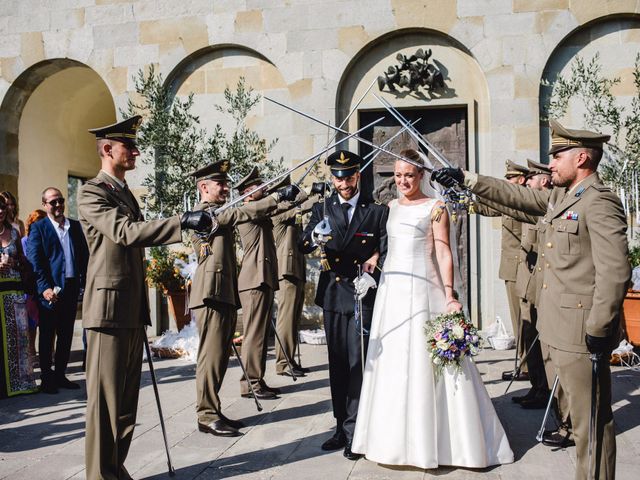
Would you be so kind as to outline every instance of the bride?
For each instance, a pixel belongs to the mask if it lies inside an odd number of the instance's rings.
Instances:
[[[445,369],[437,379],[428,353],[424,327],[427,320],[441,313],[460,311],[462,307],[455,297],[452,254],[449,242],[449,218],[443,202],[425,195],[421,188],[424,172],[405,161],[396,161],[394,170],[395,182],[402,198],[391,201],[388,223],[388,251],[376,299],[352,451],[365,455],[367,459],[388,465],[409,465],[425,469],[442,465],[478,468],[513,462],[513,453],[475,364],[468,356],[463,360],[461,372]],[[402,155],[423,164],[422,156],[414,150],[404,150]]]

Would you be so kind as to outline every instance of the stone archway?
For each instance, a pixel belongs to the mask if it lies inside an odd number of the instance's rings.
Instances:
[[[97,73],[82,63],[68,59],[54,59],[38,63],[21,74],[11,86],[0,107],[0,155],[3,159],[1,174],[5,185],[11,190],[17,193],[22,217],[40,206],[40,192],[48,186],[57,186],[68,197],[68,189],[77,186],[77,182],[95,175],[100,168],[93,137],[87,132],[88,128],[111,123],[116,120],[115,106],[109,89]],[[71,197],[68,214],[74,216],[74,203]]]
[[[371,42],[356,54],[345,70],[340,82],[336,98],[336,124],[340,124],[375,79],[385,71],[389,65],[395,65],[398,52],[410,57],[419,48],[433,50],[432,59],[438,61],[444,74],[447,90],[434,98],[400,91],[396,94],[373,87],[373,92],[389,101],[393,106],[413,118],[422,117],[419,130],[455,163],[474,171],[479,169],[490,170],[491,156],[487,153],[491,150],[486,138],[490,128],[488,87],[484,74],[469,50],[454,39],[438,31],[412,28],[394,31]],[[460,272],[464,286],[463,300],[469,307],[472,317],[480,322],[483,315],[488,315],[493,307],[487,302],[481,303],[482,289],[488,295],[491,290],[486,282],[480,282],[480,270],[485,273],[484,278],[491,276],[493,271],[493,258],[489,248],[481,248],[480,238],[490,236],[490,222],[480,223],[474,218],[469,219],[465,217],[458,222],[456,235],[459,239]],[[353,131],[367,123],[376,116],[386,116],[379,129],[397,129],[397,122],[391,119],[372,94],[365,97],[356,114],[349,118],[349,131]],[[369,171],[363,177],[363,188],[373,188],[375,181]],[[365,153],[370,149],[351,141],[350,148]]]
[[[539,105],[542,118],[551,99],[552,83],[560,76],[565,76],[570,73],[571,65],[576,56],[582,57],[585,61],[590,61],[598,51],[604,75],[608,78],[620,77],[621,82],[612,90],[619,104],[627,106],[631,104],[631,100],[636,94],[633,75],[633,68],[636,56],[640,51],[640,15],[630,14],[618,14],[597,18],[577,28],[560,41],[549,57],[543,70],[540,84]],[[572,101],[562,121],[569,126],[582,128],[584,110],[577,101]],[[543,162],[548,162],[549,139],[549,129],[546,121],[540,121],[540,157]]]
[[[182,60],[166,77],[165,85],[172,96],[194,95],[193,111],[200,119],[201,125],[211,132],[216,124],[220,124],[225,132],[232,132],[233,127],[231,117],[216,110],[215,105],[224,105],[224,91],[226,87],[234,90],[240,77],[244,77],[247,86],[262,94],[288,100],[290,89],[279,70],[270,60],[260,53],[250,48],[234,44],[219,44],[200,49]],[[248,126],[269,142],[274,139],[279,139],[271,154],[273,158],[285,157],[285,162],[290,161],[289,147],[292,143],[288,132],[292,130],[282,125],[291,125],[290,113],[263,100],[251,110],[247,119]]]

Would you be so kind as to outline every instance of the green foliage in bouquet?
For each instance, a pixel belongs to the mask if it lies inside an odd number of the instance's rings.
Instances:
[[[479,351],[480,338],[476,327],[466,319],[462,312],[453,312],[439,315],[432,319],[427,321],[424,328],[427,339],[427,348],[437,376],[441,375],[445,367],[452,366],[458,371],[462,369],[462,363],[466,356],[476,355]]]

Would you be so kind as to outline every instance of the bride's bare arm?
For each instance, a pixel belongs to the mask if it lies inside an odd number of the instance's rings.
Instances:
[[[444,284],[446,300],[446,312],[460,311],[463,307],[457,300],[454,287],[453,259],[450,246],[449,237],[449,216],[443,202],[438,201],[433,209],[432,220],[432,229],[434,237],[435,249],[436,257],[442,280]]]

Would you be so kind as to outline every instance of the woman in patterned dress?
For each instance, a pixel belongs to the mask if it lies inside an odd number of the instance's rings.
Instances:
[[[0,398],[5,398],[19,394],[37,392],[37,388],[31,360],[29,353],[28,318],[25,300],[25,295],[21,279],[20,271],[27,266],[28,261],[23,253],[18,231],[13,228],[8,217],[7,204],[4,197],[0,196],[0,350]]]

